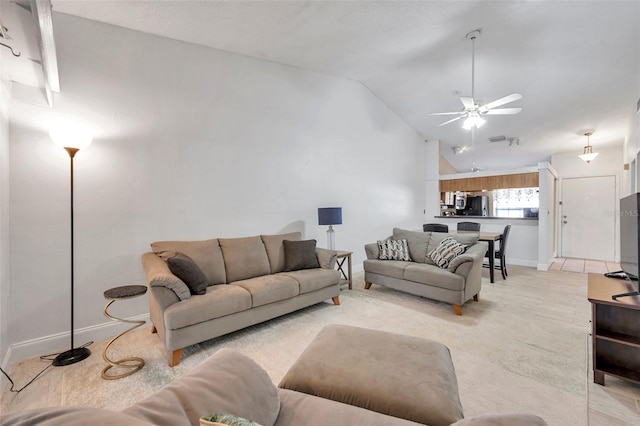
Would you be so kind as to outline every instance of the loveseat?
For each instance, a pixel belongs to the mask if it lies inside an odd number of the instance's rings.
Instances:
[[[481,287],[482,266],[488,243],[478,241],[479,233],[452,234],[446,233],[413,231],[394,228],[392,236],[378,242],[364,245],[367,259],[363,262],[365,289],[369,289],[373,283],[427,298],[451,304],[456,315],[462,315],[461,305],[472,299],[478,301]],[[463,247],[463,251],[439,266],[435,263],[430,254],[440,246],[446,238],[453,239]],[[393,257],[379,248],[389,241],[407,245],[409,257],[401,250],[393,250]],[[390,257],[404,260],[389,260]]]
[[[336,251],[315,247],[315,240],[300,241],[301,234],[297,232],[277,235],[264,235],[241,238],[223,238],[200,241],[164,241],[151,243],[152,251],[141,256],[149,290],[150,318],[153,325],[152,331],[157,332],[165,347],[170,353],[169,366],[176,366],[179,362],[183,348],[331,299],[335,305],[339,305],[340,273],[335,269]]]
[[[366,380],[350,380],[348,367],[343,383],[351,383],[350,396],[378,394],[369,409],[357,405],[367,401],[354,400],[354,404],[337,401],[333,398],[317,396],[303,391],[285,389],[284,385],[292,383],[291,372],[297,377],[298,386],[314,387],[317,372],[322,371],[323,365],[300,365],[298,360],[285,376],[279,387],[275,386],[266,371],[250,358],[232,349],[223,348],[186,374],[149,397],[119,412],[104,409],[74,406],[32,409],[0,417],[0,426],[65,426],[96,425],[158,426],[198,425],[202,417],[208,418],[213,414],[246,419],[263,426],[286,426],[290,425],[319,426],[331,425],[368,426],[407,426],[425,424],[433,426],[546,426],[544,419],[528,414],[487,414],[464,419],[457,391],[457,382],[452,365],[442,374],[429,375],[410,365],[403,365],[399,370],[415,370],[411,377],[421,383],[422,391],[444,414],[432,411],[434,406],[425,405],[414,399],[406,410],[401,400],[389,398],[396,388],[392,386],[375,386],[378,375],[385,366],[375,364],[376,349],[369,360],[373,368]],[[439,353],[435,356],[448,358],[449,351],[445,346],[430,340],[385,333],[384,337],[390,337],[413,354],[414,359],[433,357],[432,351],[424,354],[423,345]],[[345,333],[349,336],[360,335],[366,339],[375,330],[357,329],[352,330],[342,326],[331,326],[322,330],[319,336],[321,340],[339,333]],[[403,384],[406,376],[400,372],[395,377],[393,369],[384,375],[397,384]],[[428,422],[420,422],[406,419],[415,417],[433,419]],[[305,384],[299,368],[304,367],[308,372]],[[390,410],[399,415],[391,415],[380,412]],[[377,339],[368,344],[373,349]],[[387,357],[394,355],[385,349]],[[439,381],[442,387],[432,386]],[[240,424],[231,422],[223,424]]]

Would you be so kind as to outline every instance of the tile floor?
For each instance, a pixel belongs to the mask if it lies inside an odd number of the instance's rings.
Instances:
[[[560,270],[569,272],[590,273],[604,273],[618,271],[622,269],[618,263],[614,262],[568,258],[556,258],[550,268],[553,270]]]

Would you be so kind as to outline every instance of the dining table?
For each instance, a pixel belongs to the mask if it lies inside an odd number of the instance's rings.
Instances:
[[[490,282],[494,284],[495,248],[495,242],[500,240],[502,236],[502,232],[471,231],[467,231],[459,230],[452,233],[469,234],[479,234],[478,241],[484,241],[488,243],[488,252],[490,275]]]

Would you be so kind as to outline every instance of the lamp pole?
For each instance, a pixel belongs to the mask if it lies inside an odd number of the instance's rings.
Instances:
[[[57,366],[64,366],[76,363],[89,357],[91,353],[87,347],[74,348],[74,295],[74,253],[74,157],[80,148],[68,146],[63,142],[65,138],[59,131],[53,131],[49,134],[53,140],[64,147],[70,158],[70,235],[71,239],[70,244],[70,254],[71,258],[70,263],[71,304],[70,313],[71,324],[70,333],[70,349],[57,355],[53,360],[52,365]],[[84,134],[80,146],[87,146],[92,139]]]

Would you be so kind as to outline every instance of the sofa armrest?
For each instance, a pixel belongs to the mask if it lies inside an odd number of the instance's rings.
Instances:
[[[467,275],[473,265],[465,265],[465,263],[477,263],[482,264],[482,263],[489,245],[485,242],[477,242],[471,246],[462,254],[453,259],[450,263],[447,269],[451,272],[461,275]]]
[[[222,348],[200,364],[149,397],[122,411],[124,413],[155,425],[199,425],[199,417],[217,413],[226,413],[252,420],[266,426],[274,425],[280,409],[280,402],[277,389],[266,371],[254,361],[241,353],[228,348]]]
[[[458,271],[458,269],[461,269],[461,266],[466,263],[474,263],[474,257],[465,254],[461,254],[453,259],[449,264],[447,268],[448,272],[457,273],[459,274],[463,271]],[[469,267],[464,269],[468,271]],[[467,275],[464,272],[463,275]]]
[[[460,420],[452,424],[451,426],[546,426],[547,424],[543,419],[538,416],[529,414],[490,414],[486,415],[480,415]]]
[[[142,255],[142,262],[147,282],[150,287],[164,287],[169,289],[175,293],[179,300],[185,300],[191,297],[189,289],[186,284],[172,273],[164,260],[151,251]]]
[[[316,247],[316,256],[320,265],[324,269],[335,269],[335,267],[337,256],[337,252],[334,250]]]
[[[369,243],[364,246],[366,255],[368,260],[373,260],[378,259],[379,255],[379,247],[377,243]]]

